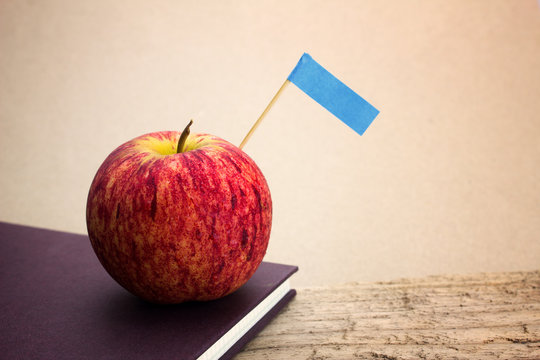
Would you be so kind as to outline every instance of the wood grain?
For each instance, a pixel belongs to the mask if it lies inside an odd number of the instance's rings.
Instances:
[[[329,287],[299,289],[296,298],[234,359],[475,359],[540,359],[540,271],[484,274],[464,276],[441,276],[365,284],[355,283]]]

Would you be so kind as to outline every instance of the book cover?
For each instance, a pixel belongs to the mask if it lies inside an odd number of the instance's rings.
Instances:
[[[286,303],[293,298],[296,292],[287,287],[289,277],[298,269],[294,266],[263,262],[253,277],[239,290],[223,298],[208,302],[195,302],[176,305],[156,305],[145,302],[127,292],[104,271],[92,250],[87,236],[4,223],[0,223],[0,353],[3,358],[86,359],[187,359],[198,358],[214,345],[220,346],[212,351],[223,359],[231,358],[273,318]],[[238,329],[238,325],[249,319],[256,324]],[[229,337],[230,344],[223,343],[224,335]]]

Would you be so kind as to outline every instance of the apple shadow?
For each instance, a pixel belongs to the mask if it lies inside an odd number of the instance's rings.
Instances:
[[[212,320],[218,318],[225,322],[234,320],[238,307],[245,307],[245,303],[250,299],[249,292],[242,288],[231,294],[216,300],[197,302],[188,302],[177,304],[166,304],[166,305],[150,303],[135,296],[120,287],[110,288],[100,296],[92,311],[97,321],[101,322],[111,333],[139,333],[145,337],[161,339],[171,338],[171,332],[177,335],[185,335],[189,337],[202,332],[213,323]]]
[[[169,357],[172,352],[180,356],[187,349],[196,349],[202,347],[201,341],[214,341],[218,339],[220,331],[209,330],[213,324],[211,320],[218,316],[222,318],[228,316],[227,301],[218,300],[207,302],[188,302],[175,305],[160,305],[147,302],[131,294],[119,286],[103,288],[94,296],[78,306],[85,313],[71,320],[71,337],[78,339],[77,343],[81,344],[78,349],[73,349],[72,354],[91,354],[97,358],[125,358],[125,354],[139,354],[135,357],[159,359]],[[78,321],[78,326],[72,323]]]
[[[117,291],[109,291],[95,310],[100,314],[103,320],[113,327],[119,330],[127,328],[137,328],[142,327],[156,331],[162,328],[168,329],[170,325],[181,323],[190,323],[194,320],[196,320],[198,315],[206,310],[212,312],[209,305],[211,302],[206,303],[202,302],[187,302],[179,304],[157,304],[146,301],[122,289],[117,289]]]

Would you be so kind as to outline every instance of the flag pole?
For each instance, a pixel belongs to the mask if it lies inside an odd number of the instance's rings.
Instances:
[[[240,149],[242,149],[255,131],[262,121],[262,120],[270,109],[284,89],[290,82],[288,79],[286,79],[265,109],[251,128],[239,146]]]

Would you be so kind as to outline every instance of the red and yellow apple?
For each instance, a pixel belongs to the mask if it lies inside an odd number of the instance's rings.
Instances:
[[[261,262],[266,251],[270,235],[272,216],[272,202],[267,182],[255,162],[239,148],[220,138],[206,134],[189,134],[188,126],[181,141],[181,132],[167,131],[147,134],[136,138],[120,146],[107,157],[97,172],[90,188],[87,204],[87,228],[92,247],[104,268],[119,284],[132,293],[148,301],[158,303],[177,303],[188,301],[217,299],[235,291],[251,277]]]

